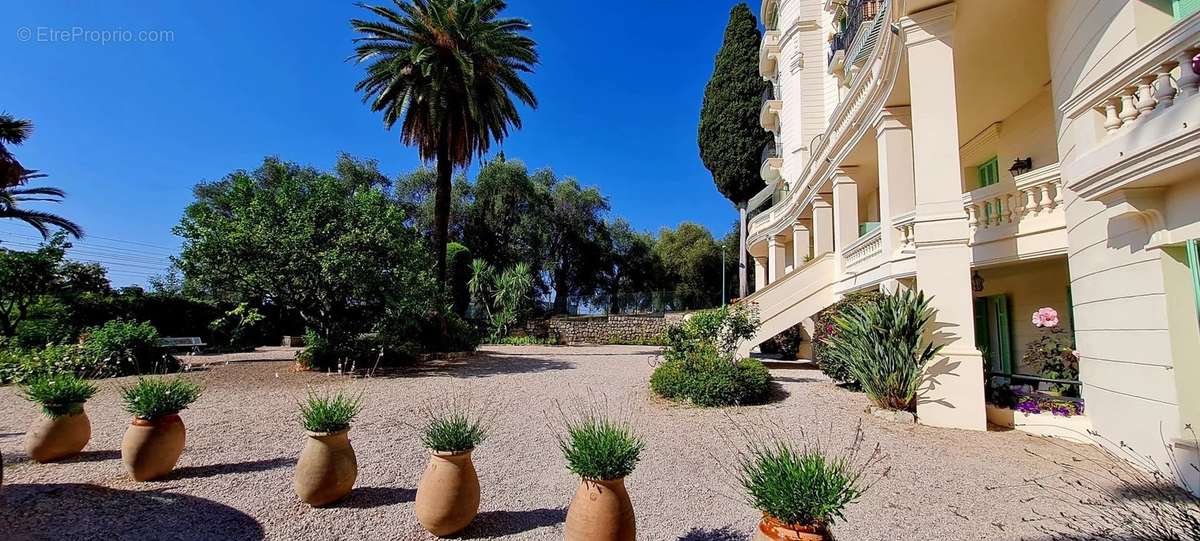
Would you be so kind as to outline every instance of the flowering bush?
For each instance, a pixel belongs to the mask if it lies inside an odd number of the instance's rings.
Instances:
[[[1036,368],[1042,377],[1060,380],[1078,380],[1079,372],[1078,354],[1068,334],[1058,327],[1060,320],[1057,311],[1049,307],[1042,307],[1031,316],[1033,325],[1044,330],[1039,337],[1028,344],[1022,358],[1024,365]],[[1050,392],[1066,395],[1070,393],[1078,396],[1074,385],[1062,383],[1054,383],[1050,385]]]
[[[1039,396],[1031,394],[1026,395],[1020,394],[1014,394],[1014,409],[1024,414],[1036,414],[1049,412],[1056,416],[1065,417],[1083,414],[1084,406],[1082,402],[1071,401],[1053,397]]]

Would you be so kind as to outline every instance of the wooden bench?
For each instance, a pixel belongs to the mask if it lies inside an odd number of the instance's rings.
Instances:
[[[162,337],[159,341],[160,347],[169,348],[189,348],[194,352],[198,352],[200,348],[207,345],[200,337]]]

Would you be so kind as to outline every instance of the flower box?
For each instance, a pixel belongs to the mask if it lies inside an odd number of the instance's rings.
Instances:
[[[1047,411],[1039,413],[1026,413],[988,404],[986,408],[987,419],[990,424],[1022,431],[1033,435],[1054,437],[1081,443],[1095,444],[1089,433],[1092,428],[1092,423],[1086,415],[1073,415],[1069,416],[1057,415]]]

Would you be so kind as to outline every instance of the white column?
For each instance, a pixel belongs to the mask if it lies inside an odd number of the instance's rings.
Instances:
[[[953,32],[956,4],[950,3],[913,14],[901,20],[908,52],[913,136],[914,174],[920,180],[915,189],[916,213],[916,257],[917,285],[926,295],[936,313],[929,330],[929,339],[945,347],[926,369],[926,380],[918,395],[918,417],[923,424],[986,431],[983,361],[975,347],[972,293],[970,281],[972,255],[968,243],[968,228],[962,207],[961,171],[954,69]]]
[[[817,195],[812,204],[812,226],[814,257],[819,257],[834,250],[834,233],[832,199],[832,193],[823,193]]]
[[[792,226],[793,248],[793,270],[801,268],[804,264],[806,259],[810,257],[811,252],[810,241],[810,219],[800,219]]]
[[[883,110],[876,128],[879,178],[879,208],[882,248],[885,257],[892,258],[898,250],[900,241],[899,234],[894,225],[894,217],[913,211],[915,207],[915,189],[911,124],[911,115],[909,107],[891,107]]]
[[[833,184],[834,229],[835,241],[838,252],[843,252],[845,248],[858,239],[858,228],[859,224],[858,209],[858,193],[857,186],[853,180],[841,170],[837,170],[834,175]]]
[[[755,292],[766,287],[768,274],[767,272],[766,257],[754,257],[755,273],[754,272]]]
[[[787,263],[785,239],[780,235],[773,235],[768,240],[768,283],[773,283],[784,276],[786,272],[785,268]]]

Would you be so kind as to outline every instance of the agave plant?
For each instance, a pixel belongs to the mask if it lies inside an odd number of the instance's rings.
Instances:
[[[898,410],[909,410],[913,408],[924,368],[940,351],[942,346],[933,344],[924,339],[925,328],[933,318],[934,311],[929,305],[929,300],[920,292],[907,291],[883,296],[876,302],[850,306],[842,313],[834,317],[837,338],[829,341],[827,355],[845,366],[849,373],[873,402],[880,407]]]

